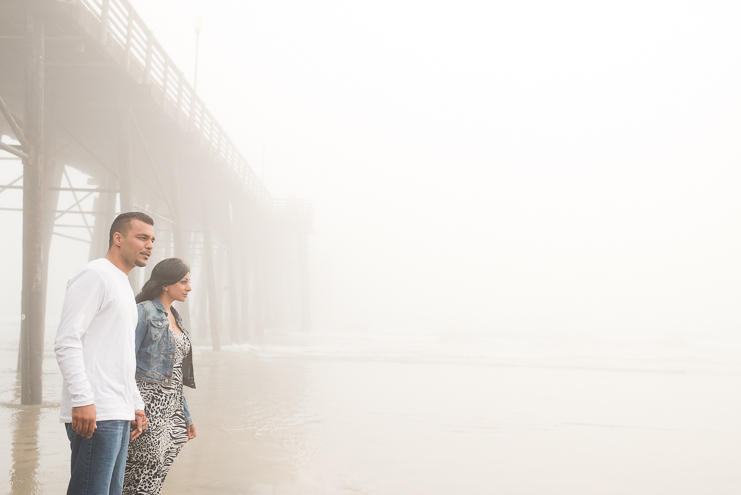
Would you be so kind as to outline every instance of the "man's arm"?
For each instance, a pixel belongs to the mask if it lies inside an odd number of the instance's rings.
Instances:
[[[71,398],[72,414],[72,428],[80,434],[90,439],[95,428],[96,411],[94,404],[94,396],[85,369],[83,354],[82,338],[99,309],[104,295],[105,285],[100,275],[92,270],[88,270],[72,281],[68,285],[59,326],[55,340],[55,352],[57,360]]]
[[[145,405],[141,396],[138,386],[135,386],[132,399],[135,406],[135,418],[132,422],[130,437],[130,442],[139,436],[148,425],[148,421],[144,413]],[[137,325],[135,331],[135,347],[134,351],[135,359],[138,354],[139,349],[146,335],[148,325],[146,315],[146,309],[141,305],[137,305]]]
[[[145,405],[141,396],[138,386],[134,386],[133,401],[135,405],[135,418],[132,422],[132,428],[130,437],[130,441],[132,441],[142,433],[144,429],[146,429],[148,425],[148,421],[144,413]]]

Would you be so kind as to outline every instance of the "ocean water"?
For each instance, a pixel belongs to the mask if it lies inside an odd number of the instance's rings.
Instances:
[[[197,390],[185,390],[199,435],[185,446],[170,472],[163,493],[168,494],[546,494],[728,494],[741,491],[741,386],[741,348],[737,343],[666,340],[608,341],[582,338],[494,337],[483,335],[424,335],[399,332],[382,334],[272,333],[251,344],[227,346],[218,353],[197,345],[195,359]],[[68,448],[62,427],[56,421],[60,380],[51,352],[45,364],[45,405],[41,408],[18,407],[14,367],[7,362],[14,352],[12,340],[2,347],[0,418],[9,427],[0,432],[0,473],[9,473],[0,483],[0,491],[20,493],[60,493],[66,482]]]

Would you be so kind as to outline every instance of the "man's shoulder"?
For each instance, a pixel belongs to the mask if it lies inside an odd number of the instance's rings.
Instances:
[[[105,280],[106,267],[101,261],[105,262],[105,259],[101,258],[101,259],[92,260],[80,268],[70,276],[68,282],[71,283],[82,277],[93,277]]]

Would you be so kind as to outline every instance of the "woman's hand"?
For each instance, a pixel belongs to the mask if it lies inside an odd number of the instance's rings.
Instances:
[[[187,426],[188,439],[186,443],[192,439],[196,437],[196,429],[194,424],[191,424]]]
[[[135,420],[131,421],[130,434],[130,442],[142,434],[143,430],[147,428],[148,424],[148,420],[145,415],[144,411],[140,410],[135,410]]]

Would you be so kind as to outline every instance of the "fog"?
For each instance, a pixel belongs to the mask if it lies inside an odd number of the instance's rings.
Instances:
[[[243,378],[236,357],[218,358],[205,349],[200,359],[213,387],[194,394],[195,410],[241,394],[217,387],[219,373],[235,373],[260,407],[238,403],[242,431],[218,414],[213,433],[231,446],[204,443],[210,459],[240,455],[243,444],[268,475],[254,477],[251,494],[276,485],[288,493],[486,493],[485,456],[453,473],[448,486],[414,474],[395,484],[367,472],[384,472],[385,432],[420,472],[434,470],[438,459],[423,450],[441,432],[457,456],[484,452],[498,441],[513,457],[497,452],[495,463],[507,493],[594,493],[606,475],[616,493],[703,493],[713,479],[715,493],[732,493],[741,483],[722,459],[737,459],[739,430],[729,418],[741,410],[737,389],[741,286],[741,90],[741,5],[734,2],[620,1],[425,2],[409,0],[362,2],[207,2],[203,0],[130,0],[184,74],[193,74],[195,55],[194,17],[202,17],[197,91],[275,198],[308,198],[314,206],[314,231],[309,240],[313,335],[277,335],[273,341],[229,349],[259,358],[248,365],[264,386]],[[20,306],[20,213],[0,212],[11,236],[1,246],[6,282],[0,290],[4,322],[15,324]],[[77,244],[54,239],[50,283],[59,285],[88,258]],[[405,390],[440,388],[449,410],[426,398],[408,407],[394,380]],[[203,461],[186,450],[172,489],[194,489],[186,475]],[[541,456],[557,460],[524,488],[514,474],[532,474],[524,465]],[[600,465],[579,484],[564,479],[575,467],[567,462]],[[377,336],[415,336],[390,350],[372,339]],[[290,442],[290,480],[274,474]],[[60,291],[49,299],[48,323],[57,321],[62,296]],[[348,440],[370,448],[364,455],[343,457]],[[593,434],[552,429],[586,424],[602,429]],[[674,469],[682,473],[673,485],[657,482]],[[617,465],[633,476],[634,485],[606,467]],[[368,368],[333,368],[336,358]],[[382,404],[395,404],[389,421],[381,417]],[[571,375],[563,369],[600,370],[594,374]],[[398,364],[426,363],[428,373]],[[436,365],[459,364],[449,375]],[[635,428],[622,437],[608,428]],[[692,452],[677,462],[669,453]],[[222,494],[239,484],[223,481]],[[658,474],[645,467],[656,458]]]
[[[200,43],[199,92],[276,196],[308,197],[314,203],[316,234],[312,237],[315,325],[337,328],[414,328],[456,332],[579,334],[602,336],[736,336],[741,265],[738,260],[741,170],[738,166],[741,104],[738,94],[741,72],[733,62],[739,50],[739,7],[730,2],[684,3],[652,1],[608,3],[578,2],[457,3],[401,2],[234,2],[160,1],[134,3],[186,74],[193,68],[195,38],[191,21],[198,15],[205,20]]]
[[[420,331],[573,334],[613,337],[735,336],[739,321],[738,218],[741,176],[738,146],[741,72],[732,62],[739,49],[739,8],[733,3],[622,2],[593,5],[590,1],[434,4],[418,2],[263,2],[133,1],[134,6],[184,73],[192,75],[195,49],[194,16],[202,19],[198,92],[275,197],[310,198],[315,208],[315,231],[311,243],[315,326],[336,329],[416,329]],[[3,299],[18,299],[18,290],[7,284]]]

